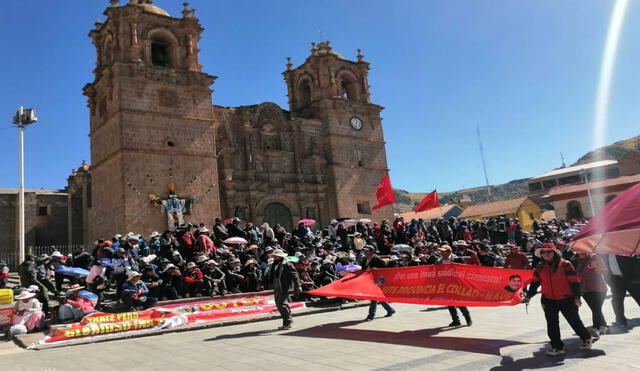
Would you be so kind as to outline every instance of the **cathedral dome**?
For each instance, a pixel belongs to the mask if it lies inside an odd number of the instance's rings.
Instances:
[[[148,3],[145,3],[141,4],[131,4],[140,7],[144,9],[144,11],[155,14],[166,16],[170,16],[170,14],[161,8],[152,4]]]

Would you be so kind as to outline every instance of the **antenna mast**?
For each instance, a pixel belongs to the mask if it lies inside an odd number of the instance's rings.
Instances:
[[[479,147],[482,163],[485,180],[487,189],[488,195],[491,196],[491,191],[487,172],[485,159],[484,154],[483,147],[481,139],[479,125],[476,126],[477,132]]]

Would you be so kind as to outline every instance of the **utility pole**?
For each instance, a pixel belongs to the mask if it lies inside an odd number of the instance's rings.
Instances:
[[[18,254],[19,263],[25,260],[25,213],[24,190],[24,137],[23,132],[25,127],[38,121],[37,120],[35,109],[25,109],[21,106],[14,117],[12,122],[19,128],[19,222],[18,240],[19,238]]]

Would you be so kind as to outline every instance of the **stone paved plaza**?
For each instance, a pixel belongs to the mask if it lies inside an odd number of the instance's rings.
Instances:
[[[202,369],[257,370],[339,370],[408,369],[511,370],[555,367],[565,369],[587,370],[608,369],[626,370],[640,369],[640,353],[637,349],[640,327],[631,328],[627,333],[606,335],[588,351],[579,350],[577,339],[566,323],[561,322],[567,353],[564,357],[549,357],[543,354],[547,340],[543,315],[538,295],[529,307],[528,315],[524,306],[491,308],[471,308],[474,323],[472,327],[449,329],[442,327],[450,322],[448,311],[444,308],[402,304],[394,304],[398,312],[393,318],[378,318],[371,322],[363,322],[367,307],[297,317],[292,331],[275,331],[279,321],[268,321],[142,338],[37,351],[28,351],[3,345],[0,351],[1,370],[129,370]],[[626,301],[630,327],[640,325],[640,310],[629,296]],[[584,304],[581,312],[586,325],[590,325],[590,313]],[[610,302],[606,300],[604,309],[608,321],[613,320]],[[379,316],[385,312],[380,308]]]

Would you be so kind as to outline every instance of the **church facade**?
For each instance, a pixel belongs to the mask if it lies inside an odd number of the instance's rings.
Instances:
[[[369,65],[359,51],[355,61],[348,60],[332,49],[328,41],[313,44],[309,57],[296,68],[289,59],[283,74],[287,87],[289,103],[288,111],[270,102],[238,107],[223,107],[213,104],[211,88],[217,78],[204,72],[198,58],[202,28],[192,9],[186,3],[181,17],[173,17],[147,0],[131,0],[126,5],[114,0],[105,12],[106,22],[97,24],[89,34],[97,51],[95,79],[84,88],[90,111],[91,164],[75,172],[69,179],[69,194],[80,205],[69,218],[82,220],[84,242],[129,231],[146,234],[166,229],[173,223],[212,223],[215,218],[239,217],[245,221],[279,223],[289,230],[298,219],[311,218],[324,224],[334,217],[366,218],[378,221],[392,216],[391,205],[372,211],[375,202],[375,190],[387,167],[380,106],[371,102],[368,81]]]

